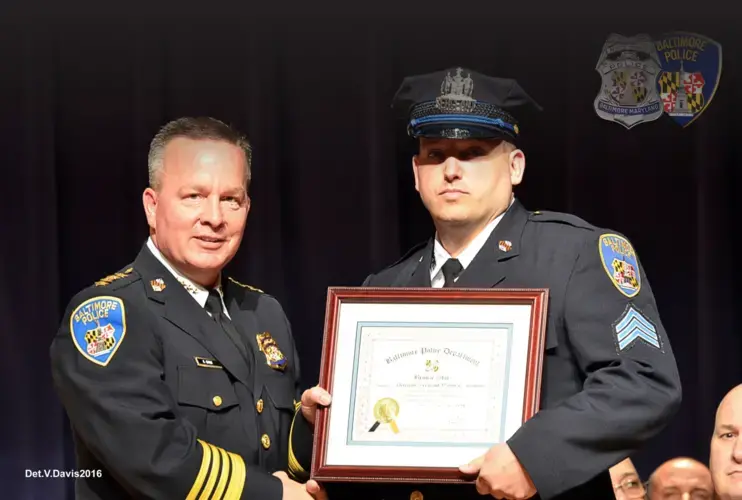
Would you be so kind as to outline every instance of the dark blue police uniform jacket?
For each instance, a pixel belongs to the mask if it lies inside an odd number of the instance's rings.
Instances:
[[[633,247],[621,234],[600,229],[572,215],[552,212],[529,212],[516,200],[466,270],[458,277],[456,288],[546,288],[550,290],[540,411],[506,442],[533,480],[541,500],[562,499],[614,499],[608,469],[640,448],[667,425],[681,403],[681,384],[670,342],[662,325],[653,293]],[[355,485],[327,483],[332,498],[364,498],[382,500],[482,499],[473,485]],[[410,251],[402,260],[365,280],[364,287],[429,287],[433,239]]]
[[[76,480],[76,496],[81,499],[188,498],[282,500],[282,484],[271,472],[291,470],[296,461],[288,439],[291,433],[310,448],[302,451],[306,456],[311,450],[311,429],[298,411],[300,366],[289,324],[279,302],[268,294],[230,279],[223,281],[224,300],[235,330],[246,348],[247,356],[241,355],[234,342],[145,246],[131,265],[78,293],[71,301],[51,348],[52,371],[55,387],[72,423],[78,469],[92,472]]]

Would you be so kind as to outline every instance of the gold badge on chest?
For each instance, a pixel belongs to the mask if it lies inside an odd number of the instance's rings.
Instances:
[[[264,332],[256,335],[258,347],[262,353],[263,352],[266,358],[267,364],[273,369],[283,371],[286,369],[287,364],[287,360],[281,351],[269,332]]]

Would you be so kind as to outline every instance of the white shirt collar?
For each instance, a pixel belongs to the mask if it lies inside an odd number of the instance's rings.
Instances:
[[[209,294],[209,290],[191,280],[181,273],[173,266],[170,263],[155,245],[150,236],[147,241],[147,246],[152,253],[175,278],[203,308],[206,303]],[[222,308],[226,311],[221,284],[221,275],[217,287],[222,300]]]
[[[457,258],[465,270],[471,263],[482,248],[498,224],[507,212],[507,210],[499,215],[482,230],[459,255]],[[434,242],[434,252],[433,250],[434,264],[430,269],[431,284],[436,287],[442,286],[443,282],[442,268],[444,264],[451,256],[443,247],[436,234]],[[515,200],[514,196],[508,208],[511,207]]]

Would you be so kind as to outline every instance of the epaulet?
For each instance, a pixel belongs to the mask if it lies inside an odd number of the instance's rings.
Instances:
[[[265,293],[264,291],[255,287],[249,286],[251,285],[244,284],[238,281],[231,277],[228,277],[229,281],[230,281],[239,286],[259,293]]]
[[[595,226],[577,216],[567,213],[548,211],[535,211],[529,214],[529,220],[536,222],[546,222],[567,224],[579,228],[591,230],[598,230]]]
[[[134,272],[133,266],[126,269],[107,276],[98,280],[94,284],[95,287],[113,287],[114,289],[124,285],[130,283],[134,280],[139,278],[138,273]]]
[[[425,240],[418,243],[409,249],[403,256],[393,263],[385,268],[388,269],[397,265],[403,262],[417,252],[425,248],[429,244],[430,240]]]

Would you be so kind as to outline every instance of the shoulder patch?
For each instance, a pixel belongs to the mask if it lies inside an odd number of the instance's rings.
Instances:
[[[536,222],[544,222],[561,223],[584,229],[595,230],[595,226],[577,216],[570,214],[560,212],[544,211],[536,211],[529,214],[529,220]]]
[[[598,249],[603,267],[614,286],[624,295],[630,298],[636,296],[639,292],[641,288],[641,279],[637,256],[633,247],[629,241],[624,237],[616,234],[608,233],[603,233],[598,240]]]
[[[229,280],[235,284],[241,287],[260,293],[266,293],[262,290],[240,282],[231,277],[228,277]]]
[[[124,271],[115,273],[111,275],[105,277],[95,282],[96,287],[106,286],[119,279],[124,278],[131,274],[133,270],[133,267],[129,267]]]
[[[88,360],[101,366],[107,366],[120,346],[126,334],[126,318],[124,304],[120,298],[109,296],[97,296],[84,301],[73,310],[70,316],[70,330],[73,342],[80,353]]]

